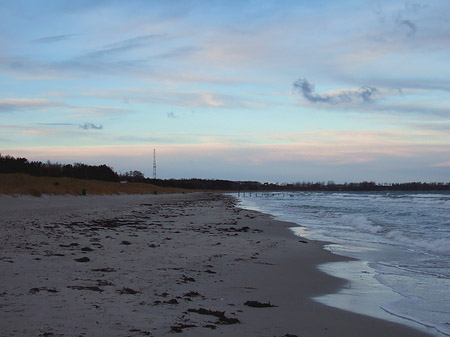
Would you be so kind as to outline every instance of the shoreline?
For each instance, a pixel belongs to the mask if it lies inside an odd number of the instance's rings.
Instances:
[[[323,232],[320,238],[311,235],[312,231],[311,227],[302,225],[302,217],[296,218],[285,214],[271,213],[260,208],[244,198],[240,200],[241,207],[268,214],[281,221],[293,221],[292,233],[299,237],[305,237],[311,240],[325,241],[324,248],[333,254],[354,259],[347,262],[332,262],[319,265],[318,268],[325,273],[347,281],[347,284],[336,292],[324,294],[313,299],[326,305],[384,320],[398,323],[437,337],[449,336],[441,326],[429,322],[416,316],[406,314],[392,306],[392,303],[404,300],[408,297],[399,293],[379,280],[379,272],[376,268],[376,261],[364,258],[369,257],[357,253],[362,246],[353,246],[350,240],[346,243],[328,240]]]
[[[1,281],[0,294],[2,333],[11,336],[39,335],[58,336],[100,335],[117,336],[171,336],[178,334],[184,336],[315,336],[428,336],[423,332],[402,325],[329,307],[314,301],[313,297],[338,291],[346,282],[318,270],[317,266],[326,262],[351,261],[324,250],[323,243],[296,237],[290,229],[293,224],[272,219],[270,215],[239,208],[234,197],[221,194],[196,193],[194,194],[69,197],[0,197],[0,216],[2,220],[0,262],[4,276]],[[256,303],[275,306],[258,308],[244,304]],[[25,328],[22,322],[29,322]]]

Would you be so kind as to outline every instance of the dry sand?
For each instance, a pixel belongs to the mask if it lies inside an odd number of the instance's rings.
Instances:
[[[322,243],[304,240],[293,235],[288,228],[292,224],[276,221],[263,214],[236,208],[232,197],[218,194],[197,193],[184,195],[72,196],[17,197],[0,196],[0,264],[1,268],[0,291],[0,336],[268,336],[334,337],[369,336],[426,336],[425,334],[397,324],[343,311],[314,302],[312,296],[335,291],[345,282],[317,271],[316,264],[344,259],[322,249]],[[275,306],[261,308],[245,305],[250,304],[270,304]]]

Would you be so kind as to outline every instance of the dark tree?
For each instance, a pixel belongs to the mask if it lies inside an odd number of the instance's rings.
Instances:
[[[53,163],[49,161],[46,163],[35,161],[30,162],[25,158],[15,158],[11,156],[0,156],[0,173],[24,173],[36,176],[68,177],[83,179],[91,179],[115,182],[119,180],[119,176],[111,168],[106,165],[95,166],[78,163],[72,165],[68,164],[64,165],[57,163]]]

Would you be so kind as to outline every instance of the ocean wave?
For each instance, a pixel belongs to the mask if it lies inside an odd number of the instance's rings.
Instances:
[[[449,260],[450,254],[450,193],[397,193],[313,193],[305,194],[295,193],[295,197],[287,196],[278,200],[279,197],[251,198],[254,203],[267,212],[278,216],[280,220],[295,222],[304,226],[302,233],[316,239],[335,243],[333,252],[362,259],[374,263],[377,272],[375,278],[406,298],[415,300],[399,303],[395,306],[387,305],[382,309],[393,314],[437,328],[448,333],[448,310],[442,314],[443,308],[448,308],[448,282],[450,278]]]
[[[430,253],[448,256],[450,256],[450,238],[430,239],[426,239],[421,236],[416,236],[416,237],[409,235],[403,231],[399,230],[390,230],[374,222],[364,215],[345,214],[340,216],[339,223],[349,226],[358,230],[361,232],[378,235],[382,235],[389,239],[407,246],[407,247]]]
[[[450,239],[444,238],[440,239],[436,239],[431,241],[424,239],[414,238],[410,237],[402,231],[394,230],[386,233],[386,237],[390,239],[398,241],[409,246],[420,248],[432,253],[443,255],[450,256]]]
[[[426,242],[426,241],[418,243],[418,246],[426,249],[432,252],[444,255],[446,255],[450,256],[450,240],[448,239],[437,239],[439,240],[435,240],[432,242]]]
[[[341,222],[344,224],[349,225],[363,232],[367,232],[372,234],[376,234],[384,231],[384,228],[381,226],[376,224],[366,217],[362,215],[342,215],[340,219],[340,223]]]
[[[410,265],[402,265],[386,262],[380,261],[379,260],[378,265],[387,267],[391,268],[395,268],[404,271],[416,274],[426,275],[427,276],[431,276],[443,279],[450,279],[450,275],[445,275],[441,273],[432,272],[421,269],[417,266],[413,265],[409,266]],[[383,281],[377,278],[380,282],[381,283],[383,283]]]
[[[443,324],[441,324],[431,323],[423,319],[420,319],[410,314],[406,314],[401,310],[394,308],[392,304],[386,304],[388,305],[384,305],[380,306],[381,309],[390,314],[422,325],[428,328],[432,328],[446,336],[450,336],[450,330]]]

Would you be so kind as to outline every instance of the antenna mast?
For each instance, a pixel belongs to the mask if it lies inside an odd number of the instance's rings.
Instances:
[[[156,151],[154,148],[153,159],[153,179],[156,179]]]

